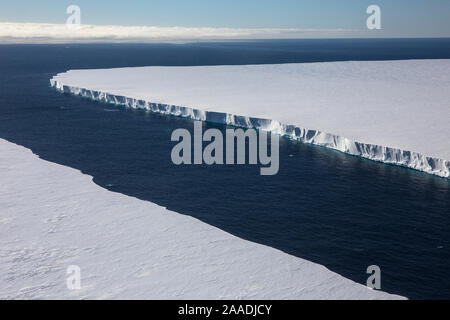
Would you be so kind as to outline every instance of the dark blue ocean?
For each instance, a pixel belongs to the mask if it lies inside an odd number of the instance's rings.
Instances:
[[[295,143],[284,139],[280,140],[280,171],[276,176],[260,176],[258,166],[176,166],[171,163],[170,153],[174,143],[170,141],[171,132],[178,127],[192,130],[193,121],[117,107],[58,93],[49,87],[49,79],[57,73],[76,68],[97,68],[154,65],[194,65],[247,64],[355,60],[427,59],[450,58],[450,39],[379,40],[298,40],[215,43],[169,44],[0,45],[0,137],[29,148],[44,159],[75,168],[94,177],[95,183],[107,189],[157,203],[179,213],[192,216],[242,238],[276,248],[293,255],[316,262],[346,277],[365,284],[367,278],[366,267],[374,264],[381,267],[381,290],[414,298],[450,298],[450,181],[408,169],[373,162],[319,147]],[[224,130],[223,126],[204,124],[205,128],[214,127]]]

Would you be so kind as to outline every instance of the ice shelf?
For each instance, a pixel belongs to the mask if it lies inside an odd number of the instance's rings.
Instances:
[[[43,160],[25,148],[0,139],[0,201],[2,205],[0,212],[0,299],[237,299],[398,299],[402,297],[370,289],[332,272],[323,266],[292,256],[275,249],[241,239],[191,217],[167,210],[153,203],[106,190],[95,184],[90,177],[74,169]],[[80,267],[81,289],[69,290],[66,284],[69,277],[66,271],[71,264]]]
[[[298,141],[323,146],[349,154],[381,162],[403,166],[447,178],[450,176],[450,60],[406,60],[402,61],[361,61],[264,65],[174,67],[143,67],[85,70],[72,70],[57,75],[51,79],[51,85],[61,91],[105,102],[167,114],[216,123],[255,128],[271,131]]]

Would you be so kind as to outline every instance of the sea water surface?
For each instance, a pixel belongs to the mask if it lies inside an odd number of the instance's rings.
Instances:
[[[450,58],[450,39],[405,39],[379,40],[305,40],[178,44],[0,45],[0,137],[29,148],[44,159],[75,168],[94,177],[94,182],[107,189],[157,203],[181,214],[190,215],[242,238],[270,246],[296,256],[316,262],[346,277],[361,283],[366,283],[368,265],[378,265],[381,269],[381,290],[414,298],[450,298],[450,180],[403,168],[373,162],[319,147],[280,140],[280,171],[276,176],[260,176],[258,166],[175,166],[169,158],[174,143],[170,141],[171,132],[178,128],[192,129],[193,121],[108,105],[59,93],[49,87],[49,79],[58,72],[79,68],[101,68],[154,65],[202,65],[330,61]],[[204,123],[204,129],[214,127],[225,131],[224,127]]]

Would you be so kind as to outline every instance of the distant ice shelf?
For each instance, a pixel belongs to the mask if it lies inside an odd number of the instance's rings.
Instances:
[[[376,161],[407,167],[446,178],[450,178],[450,60],[405,60],[401,61],[361,61],[264,65],[173,67],[143,67],[85,70],[72,70],[57,75],[50,80],[52,86],[61,91],[109,103],[210,122],[271,131],[298,141],[326,147]]]
[[[28,149],[0,139],[0,217],[0,299],[402,299],[402,297],[371,289],[341,276],[320,265],[282,252],[276,249],[241,239],[189,216],[176,213],[153,203],[106,190],[95,184],[91,177],[76,170],[40,159]],[[67,285],[67,268],[73,264],[80,268],[81,288],[70,291]]]

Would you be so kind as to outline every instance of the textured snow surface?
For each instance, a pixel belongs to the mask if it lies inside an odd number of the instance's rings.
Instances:
[[[400,165],[445,177],[450,177],[450,60],[406,60],[402,61],[379,61],[308,63],[265,65],[175,67],[145,67],[87,70],[71,70],[56,76],[50,81],[57,89],[101,101],[207,121],[270,130],[300,141],[324,146],[373,160]]]
[[[0,139],[0,298],[75,298],[149,298],[160,299],[164,298],[197,299],[292,298],[393,299],[401,297],[369,289],[328,270],[322,266],[284,253],[275,249],[243,240],[193,218],[170,211],[155,204],[105,190],[92,182],[92,178],[76,170],[40,159],[29,150]],[[81,289],[72,291],[66,288],[66,270],[69,265],[78,265],[81,269]]]

